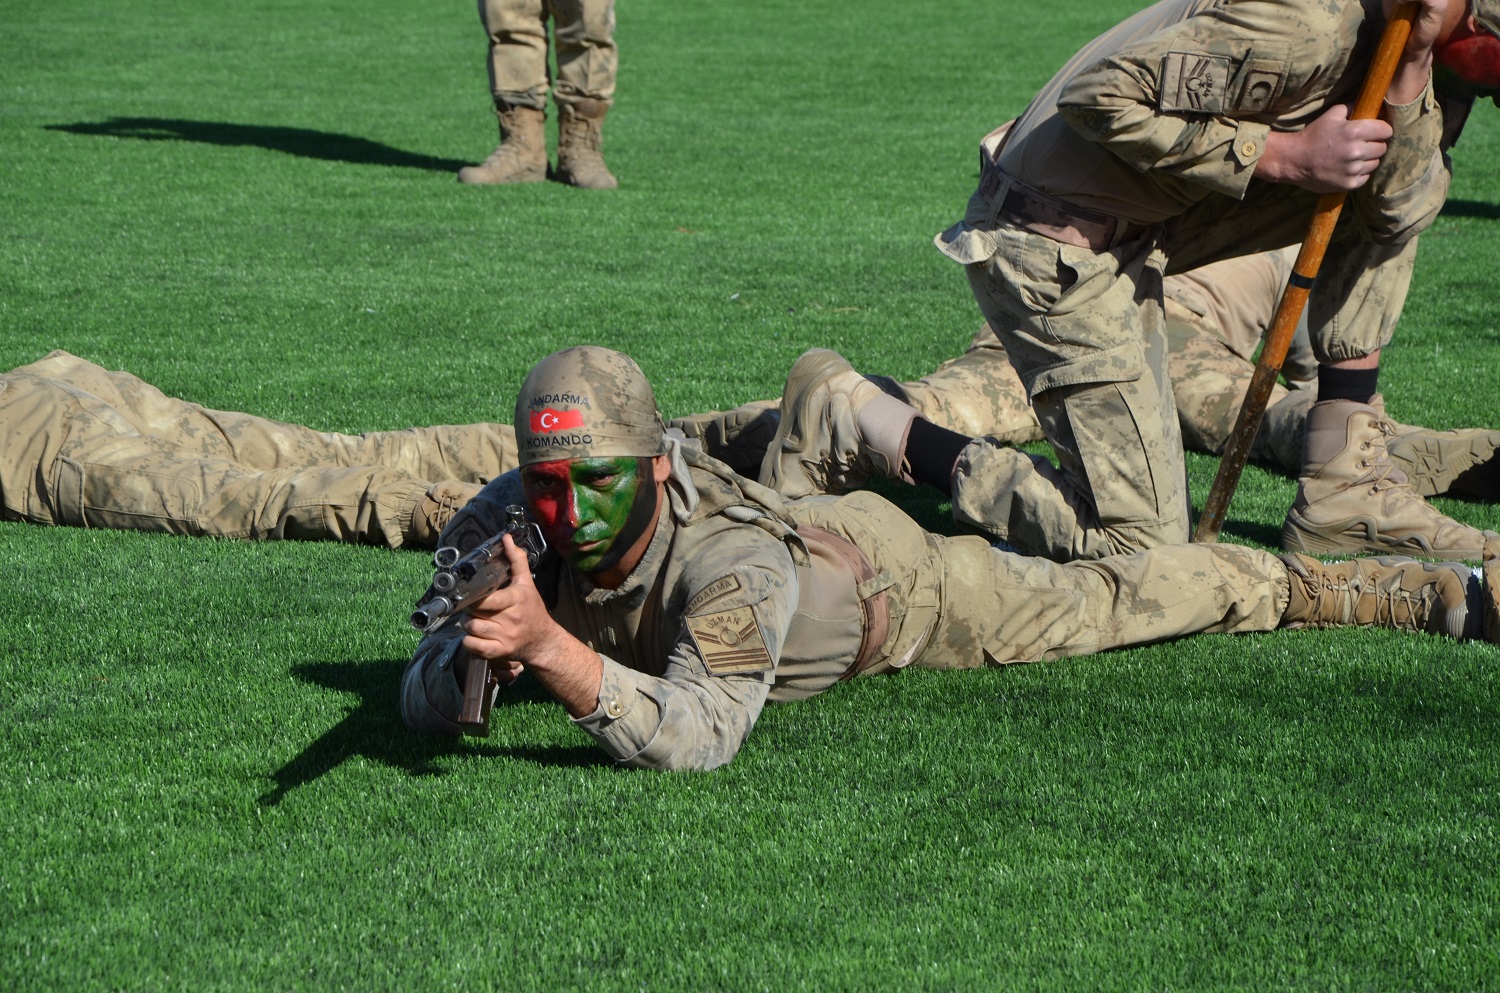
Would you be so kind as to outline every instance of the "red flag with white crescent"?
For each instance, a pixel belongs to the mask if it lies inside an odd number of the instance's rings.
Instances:
[[[549,433],[562,430],[576,429],[584,426],[583,412],[579,410],[561,411],[549,407],[530,415],[530,430],[535,433]]]

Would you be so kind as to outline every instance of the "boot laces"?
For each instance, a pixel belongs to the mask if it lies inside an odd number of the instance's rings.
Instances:
[[[1387,587],[1368,576],[1336,577],[1320,576],[1313,592],[1312,614],[1340,624],[1362,623],[1413,631],[1420,630],[1420,622],[1427,615],[1432,588],[1430,584],[1424,584],[1416,590],[1409,590],[1398,581]],[[1366,613],[1362,614],[1360,606],[1366,604]]]
[[[456,492],[447,487],[441,487],[432,498],[435,504],[428,516],[432,533],[439,536],[463,505],[461,498]]]

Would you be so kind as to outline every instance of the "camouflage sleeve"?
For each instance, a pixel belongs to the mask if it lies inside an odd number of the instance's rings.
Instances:
[[[1446,200],[1451,176],[1450,162],[1441,148],[1445,117],[1430,86],[1419,98],[1406,105],[1385,105],[1382,116],[1395,130],[1380,164],[1367,183],[1345,201],[1368,240],[1381,244],[1400,244],[1426,229],[1436,218]]]
[[[641,768],[707,770],[726,764],[737,754],[765,704],[797,601],[796,578],[788,557],[785,569],[741,566],[702,588],[695,608],[679,619],[680,627],[660,677],[630,669],[605,655],[598,709],[574,722],[619,763]],[[714,596],[716,586],[728,592]]]
[[[451,622],[424,637],[403,674],[400,695],[400,707],[404,723],[411,730],[459,735],[463,730],[456,721],[462,710],[463,694],[453,670],[453,662],[462,649],[462,628]]]
[[[1213,6],[1116,51],[1075,75],[1058,96],[1058,113],[1082,136],[1105,147],[1136,170],[1156,172],[1184,203],[1196,202],[1211,191],[1241,199],[1263,152],[1272,121],[1280,128],[1302,127],[1324,109],[1314,76],[1338,62],[1340,46],[1352,44],[1361,16],[1357,5],[1322,5],[1294,0],[1249,0],[1238,4]]]

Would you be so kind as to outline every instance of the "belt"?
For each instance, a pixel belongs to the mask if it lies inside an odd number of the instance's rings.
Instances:
[[[1013,224],[1061,243],[1099,251],[1107,250],[1115,245],[1132,239],[1145,230],[1144,226],[1107,215],[1077,208],[1012,180],[996,214]]]
[[[1145,227],[1112,216],[1079,208],[1034,189],[1005,174],[998,164],[1013,122],[1008,122],[985,137],[981,144],[981,172],[980,193],[987,198],[1004,193],[995,215],[1020,227],[1059,242],[1101,252],[1139,235]]]
[[[840,678],[841,682],[872,666],[879,656],[879,651],[889,635],[890,623],[890,607],[884,590],[891,584],[889,578],[879,575],[862,550],[842,536],[830,530],[812,525],[798,525],[795,530],[804,540],[817,542],[833,551],[848,567],[855,581],[863,614],[863,630],[861,642],[853,663]],[[871,585],[878,587],[872,592],[868,592]]]

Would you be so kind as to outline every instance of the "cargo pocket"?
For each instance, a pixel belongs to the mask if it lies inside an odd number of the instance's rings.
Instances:
[[[196,511],[202,504],[201,489],[196,481],[175,473],[163,473],[98,464],[87,464],[61,456],[53,468],[55,523],[71,526],[160,532],[188,535],[203,534]]]
[[[1055,424],[1054,447],[1066,472],[1079,476],[1103,527],[1152,527],[1182,520],[1185,508],[1185,467],[1174,409],[1164,411],[1158,383],[1147,373],[1140,347],[1123,345],[1043,370],[1028,384],[1039,414]]]

